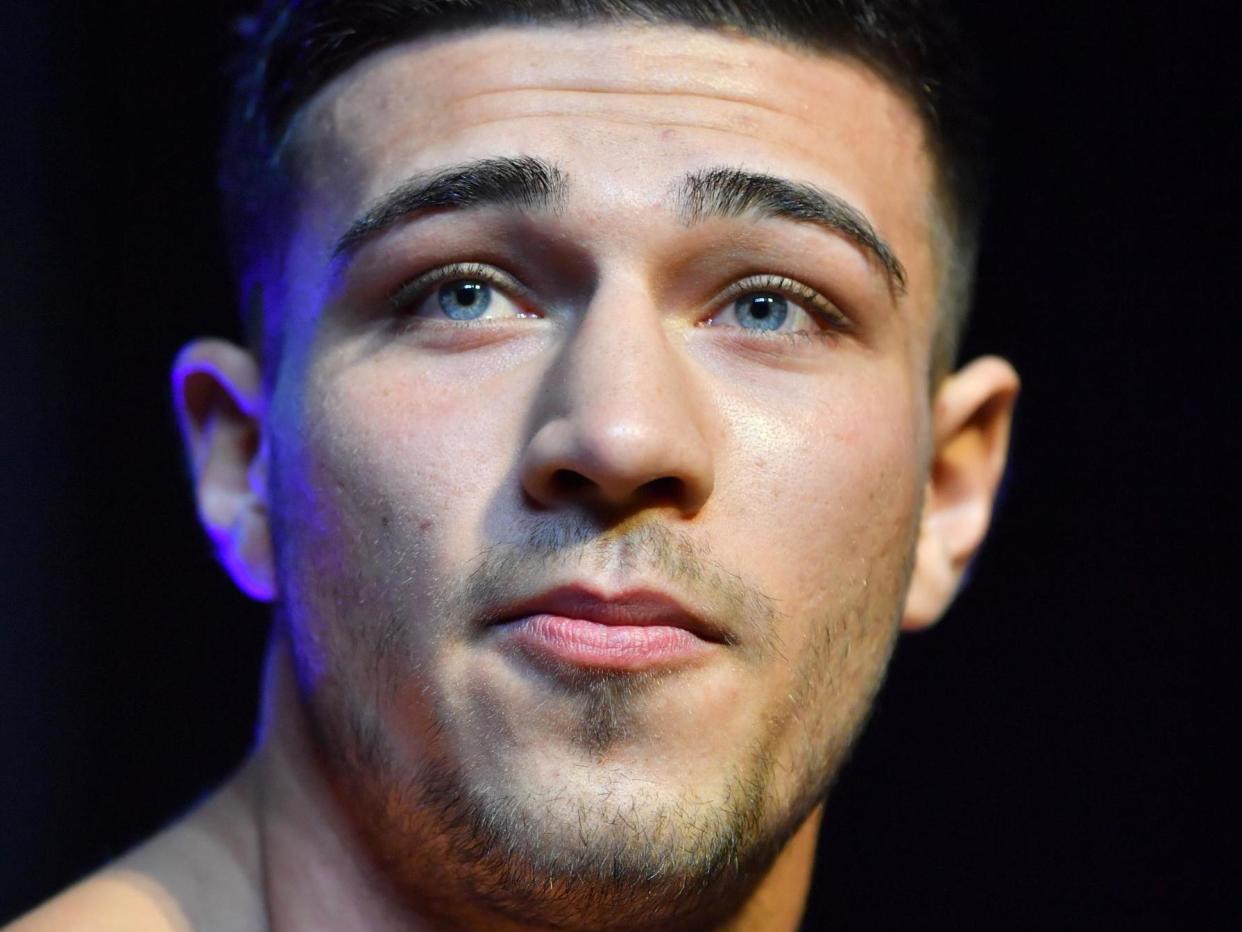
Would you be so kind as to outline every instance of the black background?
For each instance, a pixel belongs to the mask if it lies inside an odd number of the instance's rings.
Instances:
[[[969,352],[1002,352],[1025,377],[1006,495],[990,541],[955,609],[935,630],[903,641],[871,725],[829,804],[807,928],[1021,927],[1049,921],[1061,926],[1178,927],[1205,909],[1227,913],[1239,867],[1233,822],[1237,645],[1229,567],[1236,562],[1237,405],[1234,399],[1239,139],[1231,3],[986,4],[965,6],[991,75],[997,178]],[[143,838],[210,789],[242,758],[252,733],[266,612],[237,595],[211,558],[194,520],[167,390],[167,366],[180,343],[203,332],[237,335],[212,183],[231,19],[244,5],[128,2],[0,3],[3,212],[0,239],[0,920],[22,910]]]

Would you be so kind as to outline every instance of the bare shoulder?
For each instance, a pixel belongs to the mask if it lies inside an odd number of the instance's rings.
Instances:
[[[7,928],[6,932],[112,932],[185,932],[193,928],[177,900],[156,880],[138,871],[118,867],[105,869],[68,889]]]
[[[248,799],[248,782],[244,770],[191,813],[115,863],[73,885],[0,932],[192,932],[230,932],[262,928],[262,907],[257,882],[257,848]]]

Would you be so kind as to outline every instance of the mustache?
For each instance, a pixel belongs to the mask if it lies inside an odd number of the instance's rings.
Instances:
[[[521,540],[491,544],[476,556],[467,575],[446,599],[453,609],[450,617],[492,621],[497,607],[519,598],[534,596],[557,583],[607,576],[638,580],[666,591],[693,611],[719,625],[730,644],[762,654],[781,653],[777,637],[780,614],[775,600],[740,572],[726,566],[712,556],[708,547],[684,533],[654,521],[606,531],[586,522],[560,522],[532,525]]]

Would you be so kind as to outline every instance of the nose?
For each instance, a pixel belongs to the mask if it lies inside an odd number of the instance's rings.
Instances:
[[[521,472],[524,491],[544,508],[576,506],[617,517],[648,508],[673,508],[686,518],[698,513],[710,498],[714,483],[710,409],[694,381],[689,361],[651,303],[631,291],[628,297],[594,300],[545,378],[534,429],[523,455]]]

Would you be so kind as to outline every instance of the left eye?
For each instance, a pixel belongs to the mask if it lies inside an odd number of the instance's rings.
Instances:
[[[746,329],[765,331],[778,331],[789,317],[789,305],[787,300],[779,294],[764,292],[760,292],[742,296],[734,302],[733,311],[738,325]]]
[[[825,331],[827,326],[820,315],[807,310],[800,304],[775,291],[754,290],[744,292],[731,302],[709,322],[713,325],[729,326],[756,333],[791,333]]]

